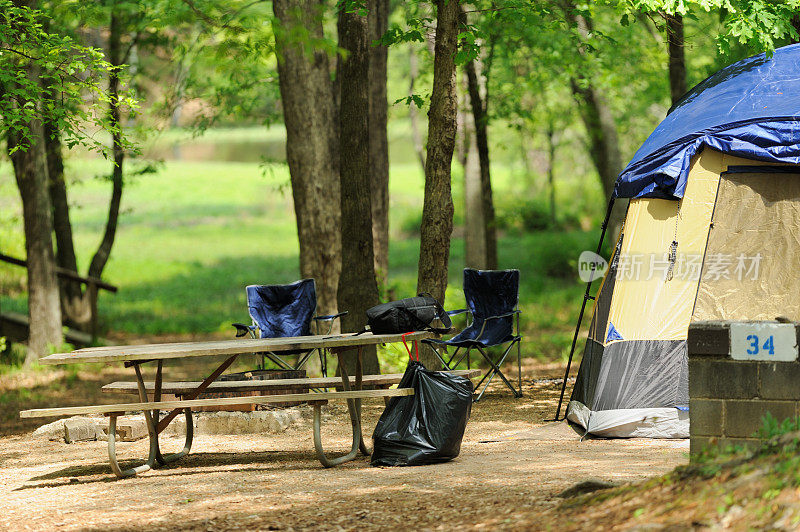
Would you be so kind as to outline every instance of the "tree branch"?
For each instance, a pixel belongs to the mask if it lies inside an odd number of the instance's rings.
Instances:
[[[223,24],[220,24],[215,20],[204,13],[194,4],[193,0],[182,0],[199,18],[208,25],[215,28],[222,29],[228,28],[230,25],[242,12],[256,4],[263,2],[267,0],[255,0],[250,3],[246,4],[236,11],[230,14],[228,21]]]

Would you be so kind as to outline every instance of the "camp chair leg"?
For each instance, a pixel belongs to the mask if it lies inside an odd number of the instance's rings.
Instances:
[[[517,348],[518,370],[518,382],[519,396],[522,397],[522,389],[521,366],[521,340],[517,340]],[[517,315],[517,331],[520,329],[518,324],[519,320],[519,315]]]
[[[507,357],[513,347],[513,342],[506,350],[503,354],[499,361],[494,365],[493,371],[501,377],[504,382],[514,394],[515,398],[519,398],[522,397],[521,384],[519,389],[515,389],[511,383],[506,377],[504,373],[500,369],[500,367]]]
[[[475,384],[474,388],[477,390],[484,382],[487,378],[491,378],[492,375],[494,370],[490,368],[490,370],[486,372],[476,384]]]
[[[469,360],[470,354],[472,347],[467,347],[465,352],[458,360],[454,365],[452,365],[450,369],[456,369],[459,364],[466,358],[468,361],[468,369],[470,369],[469,366]],[[455,358],[456,354],[460,348],[461,347],[457,348],[456,353],[454,353],[453,358]],[[454,359],[451,359],[451,363],[452,361]]]
[[[280,368],[285,370],[294,371],[298,370],[304,367],[315,351],[320,351],[317,349],[312,349],[297,356],[297,362],[293,365],[286,362],[278,356],[270,352],[266,352],[262,353],[263,358],[267,358]],[[325,364],[323,363],[324,372],[326,372]],[[323,360],[323,355],[320,355],[322,363]],[[262,362],[262,369],[264,369],[264,365]]]
[[[120,467],[116,457],[116,450],[115,446],[116,440],[116,424],[119,413],[110,413],[109,417],[108,446],[109,460],[111,468],[115,475],[120,478],[130,477],[150,470],[155,466],[157,450],[157,439],[150,437],[150,446],[148,458],[146,462],[138,466],[123,470]]]
[[[263,355],[281,368],[287,370],[294,370],[295,368],[279,358],[279,357],[270,352],[264,352]]]
[[[492,360],[482,348],[476,347],[482,355],[491,366],[491,368],[478,384],[476,390],[481,384],[488,377],[487,381],[479,395],[474,400],[474,402],[478,402],[482,397],[495,375],[499,375],[504,382],[514,394],[514,396],[518,398],[522,396],[521,387],[521,383],[519,390],[515,389],[514,387],[501,371],[499,367],[504,361],[512,348],[514,347],[512,343],[505,351],[497,363]]]
[[[322,376],[323,378],[327,377],[327,366],[326,361],[327,363],[326,356],[324,351],[325,350],[321,348],[317,350],[319,358]]]
[[[293,368],[294,370],[298,370],[303,367],[308,360],[311,356],[315,350],[311,350],[304,354],[300,355],[298,355],[297,361]]]
[[[450,367],[448,363],[443,356],[439,353],[439,349],[430,344],[426,344],[434,354],[440,362],[444,367],[446,369],[450,369]]]
[[[454,351],[452,356],[449,359],[446,364],[446,367],[448,370],[453,369],[463,360],[463,354],[461,357],[458,362],[457,361],[454,367],[453,362],[461,349],[461,347],[456,347],[455,351]]]
[[[496,364],[491,361],[485,353],[484,355],[492,366],[492,375],[489,379],[490,382],[496,373],[497,373],[514,394],[516,398],[522,397],[521,388],[516,390],[500,369],[500,367],[507,357],[513,347],[513,342],[505,351],[498,362]],[[484,390],[488,387],[489,383],[488,381]]]

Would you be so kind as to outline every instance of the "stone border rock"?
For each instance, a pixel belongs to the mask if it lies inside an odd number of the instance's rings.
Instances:
[[[310,406],[303,405],[284,409],[262,410],[251,412],[201,412],[193,413],[194,429],[195,434],[237,434],[280,433],[286,431],[289,427],[303,419],[311,416]],[[69,443],[83,441],[106,440],[107,418],[103,416],[75,416],[70,418],[60,419],[37,428],[31,435],[35,438],[44,438],[54,441],[62,441]],[[118,417],[116,436],[116,441],[135,441],[147,437],[147,428],[142,414]],[[185,435],[186,429],[185,417],[181,416],[172,421],[163,434],[179,436]]]

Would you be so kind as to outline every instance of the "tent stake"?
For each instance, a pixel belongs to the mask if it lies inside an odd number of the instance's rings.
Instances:
[[[594,280],[593,271],[587,284],[573,338],[569,357],[563,381],[557,410],[554,419],[546,421],[559,421],[560,413],[569,373],[582,321],[585,311],[586,304],[589,299],[595,299],[590,294],[592,284]],[[613,193],[609,202],[605,218],[601,226],[601,233],[595,254],[599,255],[610,218],[615,199]]]

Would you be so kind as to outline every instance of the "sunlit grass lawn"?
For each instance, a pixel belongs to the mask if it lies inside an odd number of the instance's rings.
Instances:
[[[125,188],[120,224],[112,255],[103,277],[121,288],[116,295],[101,293],[100,306],[104,330],[131,336],[142,335],[229,333],[231,321],[247,321],[243,286],[249,284],[290,282],[298,278],[298,250],[287,168],[282,163],[263,167],[256,163],[168,161],[154,173],[131,177]],[[504,232],[499,243],[500,268],[520,268],[522,283],[520,297],[525,355],[549,359],[563,358],[567,353],[583,290],[573,267],[581,250],[593,248],[597,232]],[[388,287],[396,298],[414,295],[419,247],[418,237],[411,231],[420,218],[424,183],[418,164],[393,164],[390,185],[392,238]],[[103,232],[110,186],[97,176],[108,172],[109,163],[100,159],[71,159],[67,168],[73,224],[80,265],[83,272]],[[7,163],[0,166],[0,211],[0,251],[24,257],[17,191]],[[464,265],[464,243],[457,228],[451,251],[447,308],[462,308],[461,271]],[[2,266],[2,309],[25,312],[26,305],[20,268]],[[522,193],[510,169],[501,166],[494,172],[495,196],[500,199]],[[460,179],[454,178],[457,220],[462,218]],[[560,193],[568,198],[575,188]]]

